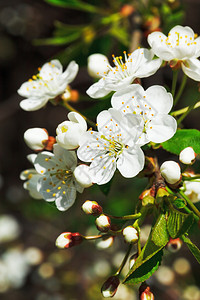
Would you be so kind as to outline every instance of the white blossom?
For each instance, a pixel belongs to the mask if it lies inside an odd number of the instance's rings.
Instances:
[[[88,72],[90,76],[95,78],[99,78],[103,77],[105,73],[109,70],[109,66],[108,68],[109,63],[108,59],[105,55],[98,53],[94,53],[88,57],[88,64],[87,66]]]
[[[111,100],[112,106],[124,114],[132,114],[132,118],[135,123],[135,126],[143,128],[141,136],[139,137],[138,144],[143,145],[151,141],[157,143],[161,143],[171,138],[175,134],[177,127],[176,120],[172,116],[168,115],[172,107],[173,103],[173,99],[171,94],[167,92],[165,88],[157,85],[149,87],[145,92],[141,85],[137,84],[133,84],[119,91],[114,94]]]
[[[92,181],[89,174],[89,166],[82,164],[78,166],[77,166],[74,171],[73,173],[76,180],[83,188],[87,188],[91,186],[92,186]]]
[[[66,88],[67,88],[68,84],[72,82],[77,74],[78,70],[78,65],[73,61],[69,64],[67,68],[64,72],[61,63],[57,60],[53,60],[48,63],[44,64],[37,75],[33,75],[32,79],[30,79],[26,82],[22,84],[18,91],[18,94],[23,97],[26,97],[26,99],[20,102],[21,108],[27,111],[34,111],[39,109],[45,106],[47,102],[51,99],[53,99],[57,96],[63,94]]]
[[[97,227],[100,231],[108,231],[110,229],[111,223],[110,218],[107,216],[103,214],[101,214],[96,220],[95,222]]]
[[[70,112],[69,114],[68,112],[68,117],[69,121],[65,121],[58,125],[58,126],[56,130],[56,135],[57,133],[56,140],[57,142],[61,147],[69,150],[77,148],[79,145],[79,141],[81,136],[86,132],[87,128],[87,124],[84,118],[79,114],[75,112]]]
[[[184,193],[190,198],[193,203],[195,203],[199,201],[200,201],[200,179],[196,179],[193,181],[184,181],[184,185],[185,189]],[[192,177],[195,176],[191,174],[190,176]]]
[[[196,155],[192,147],[188,147],[184,149],[180,152],[179,159],[182,163],[189,165],[193,164],[195,160]]]
[[[200,81],[200,61],[197,59],[200,55],[200,37],[196,37],[196,36],[191,28],[187,26],[185,27],[178,25],[171,29],[167,37],[162,32],[155,32],[151,33],[148,37],[148,42],[151,47],[153,51],[157,56],[163,60],[167,61],[171,61],[176,64],[176,62],[180,62],[183,72],[189,77],[196,81]]]
[[[105,96],[112,91],[117,91],[124,87],[129,85],[137,78],[142,78],[147,77],[154,74],[159,68],[161,64],[162,60],[158,59],[153,59],[154,56],[153,51],[143,48],[136,50],[127,56],[126,52],[124,50],[125,61],[124,63],[121,56],[117,57],[113,56],[114,68],[109,65],[109,70],[99,81],[95,83],[86,91],[89,96],[93,98],[100,98]]]
[[[98,131],[89,131],[84,134],[81,139],[79,148],[77,152],[78,156],[82,161],[91,162],[89,170],[90,170],[90,176],[93,183],[102,184],[107,183],[112,177],[117,168],[123,176],[128,178],[136,176],[143,168],[144,164],[144,156],[143,152],[139,146],[135,144],[141,134],[142,130],[139,130],[132,121],[132,115],[128,114],[124,116],[118,111],[112,108],[107,111],[102,111],[97,117]]]
[[[46,151],[39,153],[34,161],[34,165],[36,170],[39,174],[43,176],[38,180],[37,187],[38,191],[46,201],[51,202],[55,201],[57,208],[62,211],[66,210],[73,205],[76,198],[76,193],[77,191],[81,193],[83,192],[83,188],[76,180],[73,173],[77,165],[77,159],[76,155],[74,151],[69,151],[60,147],[58,144],[54,144],[53,153]]]
[[[45,142],[47,142],[49,136],[47,131],[43,128],[31,128],[27,130],[26,130],[24,134],[24,138],[25,142],[30,149],[38,151],[39,150],[43,150],[45,146]]]
[[[169,184],[174,184],[178,182],[181,178],[181,170],[179,164],[174,161],[165,161],[161,166],[160,168],[161,174]]]
[[[123,234],[124,238],[127,243],[133,243],[137,241],[138,239],[138,231],[132,226],[128,226],[123,229]]]
[[[24,189],[28,190],[31,197],[32,197],[35,199],[41,199],[43,198],[41,194],[38,192],[37,187],[38,181],[42,176],[41,174],[37,174],[39,173],[33,168],[22,171],[20,174],[20,179],[22,180],[26,180],[23,185]],[[33,164],[37,156],[37,154],[31,154],[27,156],[28,160]]]

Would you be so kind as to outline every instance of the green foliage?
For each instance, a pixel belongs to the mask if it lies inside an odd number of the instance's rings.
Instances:
[[[180,198],[177,198],[173,200],[173,204],[177,209],[181,209],[185,207],[186,205],[187,204],[185,200]]]
[[[77,10],[81,10],[86,11],[92,13],[97,11],[97,8],[94,6],[85,2],[77,0],[44,0],[48,3],[52,5],[58,6],[60,7],[73,9]]]
[[[173,238],[177,238],[179,237],[186,232],[187,232],[193,223],[194,219],[193,214],[185,214],[174,209],[171,209],[169,213],[169,216],[167,220],[167,228],[169,235]]]
[[[129,272],[123,282],[129,284],[134,284],[142,282],[148,279],[158,268],[161,262],[162,258],[163,251],[162,250],[167,243],[169,239],[167,231],[165,215],[161,214],[158,219],[150,235],[148,240],[142,250],[131,270]]]
[[[200,251],[195,244],[192,243],[192,242],[189,238],[184,235],[183,234],[182,239],[185,242],[189,249],[192,253],[200,265]]]
[[[178,130],[174,136],[169,140],[163,143],[162,142],[162,147],[166,150],[174,154],[180,155],[179,154],[180,152],[187,147],[191,146],[198,155],[200,152],[200,131],[199,131],[195,129],[181,129],[183,130]]]

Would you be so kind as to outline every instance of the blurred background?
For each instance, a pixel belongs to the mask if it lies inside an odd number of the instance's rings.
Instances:
[[[106,212],[115,215],[131,214],[134,208],[135,202],[147,183],[146,179],[125,179],[116,173],[109,191],[103,190],[96,185],[78,195],[75,205],[69,211],[61,212],[44,201],[32,199],[24,189],[19,177],[20,172],[32,166],[25,157],[32,152],[24,143],[23,134],[28,128],[35,127],[46,128],[51,136],[55,136],[55,127],[66,119],[67,111],[63,108],[49,103],[46,108],[33,112],[22,111],[19,107],[19,102],[22,98],[15,93],[20,85],[37,72],[37,68],[53,58],[59,58],[65,68],[71,60],[76,60],[81,68],[71,87],[79,91],[79,100],[70,104],[94,121],[98,112],[110,106],[110,99],[98,100],[89,99],[85,93],[86,89],[92,84],[93,80],[87,73],[87,55],[98,52],[106,55],[110,58],[112,54],[119,55],[125,50],[130,51],[141,45],[147,47],[146,36],[154,30],[160,30],[166,33],[177,24],[190,26],[196,33],[200,34],[200,0],[140,0],[135,1],[115,0],[70,1],[66,0],[0,0],[0,6],[0,195],[0,299],[4,300],[78,300],[103,299],[100,292],[101,285],[119,267],[127,247],[123,241],[115,240],[113,246],[106,250],[101,251],[93,241],[68,250],[58,250],[55,246],[55,240],[62,231],[79,231],[81,226],[81,233],[88,234],[97,233],[93,217],[87,217],[81,211],[81,206],[86,199],[94,200],[104,207]],[[184,246],[178,254],[166,254],[162,265],[149,281],[156,299],[181,300],[200,300],[199,265]],[[145,88],[153,84],[164,84],[171,87],[171,69],[165,68],[160,70],[153,76],[142,81]],[[188,79],[187,88],[179,104],[180,108],[200,99],[197,83]],[[138,299],[137,287],[120,286],[114,299],[133,300]],[[186,128],[200,128],[197,110],[183,121]],[[147,239],[150,228],[148,223],[143,226],[142,233],[143,243]],[[173,157],[160,149],[158,153],[160,162]],[[196,228],[192,228],[193,240],[199,243],[199,233]],[[126,265],[123,275],[127,274],[128,268]]]

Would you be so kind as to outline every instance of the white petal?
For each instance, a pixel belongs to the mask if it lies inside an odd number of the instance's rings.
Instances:
[[[168,115],[159,115],[152,119],[152,120],[149,124],[149,125],[147,129],[147,134],[150,141],[157,143],[161,143],[171,138],[175,133],[177,129],[177,123],[176,121],[172,116]]]
[[[72,82],[76,76],[78,72],[79,68],[78,64],[74,61],[71,61],[64,73],[62,75],[63,78],[66,79],[67,83],[68,84]]]
[[[92,181],[89,175],[89,166],[82,164],[78,166],[77,166],[74,171],[74,175],[76,180],[82,187],[87,188],[91,186],[92,185]]]
[[[74,203],[76,198],[76,189],[72,186],[73,187],[69,187],[66,191],[66,194],[58,197],[55,202],[55,203],[57,207],[60,211],[65,211],[71,207]]]
[[[125,148],[123,152],[120,156],[117,162],[117,167],[120,172],[124,177],[129,178],[136,176],[143,168],[144,166],[144,154],[140,147],[136,146],[135,147],[126,149]]]
[[[199,37],[195,39],[196,45],[196,50],[194,58],[195,57],[196,58],[200,56],[200,37]]]
[[[74,170],[77,164],[77,160],[76,153],[73,151],[69,151],[65,149],[64,149],[57,144],[54,144],[53,147],[53,151],[55,155],[55,158],[64,164],[67,170]]]
[[[101,98],[109,94],[112,90],[106,89],[106,87],[104,83],[105,81],[102,77],[99,81],[90,86],[88,90],[85,92],[92,98]]]
[[[192,59],[188,59],[186,62],[187,66],[187,68],[183,62],[182,64],[182,68],[184,73],[189,77],[196,81],[200,81],[200,61],[198,59],[194,58]]]
[[[164,87],[156,85],[155,85],[153,86],[152,86],[146,90],[146,103],[151,107],[157,112],[161,114],[165,114],[169,113],[173,105],[173,98],[170,92],[169,94]]]
[[[100,185],[104,184],[110,181],[113,176],[116,169],[116,162],[115,158],[108,155],[105,155],[101,158],[99,157],[94,160],[91,164],[89,170],[90,168],[90,177],[93,183],[96,183]]]
[[[41,177],[41,175],[37,174],[38,175],[33,175],[29,181],[24,184],[24,188],[26,185],[26,189],[29,191],[30,195],[31,196],[35,199],[41,199],[43,198],[41,194],[37,191],[37,185],[38,181]]]
[[[162,33],[158,32],[154,32],[150,34],[149,34],[147,39],[149,44],[152,48],[152,51],[160,58],[167,61],[171,60],[176,57],[174,55],[173,49],[168,47],[168,45],[166,45],[166,41],[167,37]]]
[[[80,146],[77,151],[78,158],[83,161],[87,162],[91,162],[97,155],[98,157],[98,153],[101,153],[104,148],[103,142],[101,138],[101,134],[97,133],[99,132],[91,131],[89,131],[84,134],[83,135],[80,140]]]
[[[108,59],[105,55],[98,53],[94,53],[88,57],[88,65],[87,67],[89,75],[95,78],[100,78],[104,76],[105,72],[106,72],[109,70],[108,67],[109,63]]]
[[[68,119],[73,122],[77,123],[81,125],[82,130],[86,131],[87,129],[87,124],[85,120],[79,113],[73,112],[69,112],[68,115]]]
[[[45,97],[46,98],[31,98],[23,100],[20,102],[20,106],[23,110],[28,111],[34,111],[39,109],[45,106],[48,101],[49,100]]]

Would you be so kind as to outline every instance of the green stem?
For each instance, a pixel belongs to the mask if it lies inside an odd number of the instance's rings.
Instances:
[[[138,254],[139,256],[141,252],[141,248],[140,233],[140,227],[144,221],[147,214],[148,210],[146,207],[142,207],[141,212],[141,217],[134,222],[133,226],[136,230],[137,228],[138,234],[138,240],[137,244],[138,250]]]
[[[119,268],[115,274],[116,276],[120,274],[122,270],[126,263],[130,253],[133,245],[131,244],[130,244],[126,254]]]
[[[141,213],[136,214],[123,216],[119,217],[121,216],[114,216],[106,214],[104,214],[110,218],[116,219],[127,220],[137,219],[141,217]]]
[[[182,94],[183,90],[184,90],[187,79],[187,77],[184,73],[183,77],[182,82],[179,89],[174,101],[174,107],[176,105],[178,101]]]
[[[179,190],[179,194],[186,200],[188,204],[192,209],[195,214],[200,218],[200,212],[199,211],[189,198],[187,197],[183,191]]]
[[[195,105],[194,103],[193,105],[189,106],[187,110],[177,121],[177,125],[179,125],[186,117],[190,112],[191,111],[192,111]]]
[[[172,85],[171,93],[174,98],[174,96],[176,88],[177,81],[178,75],[178,70],[173,70],[173,74]]]
[[[192,214],[193,214],[194,218],[198,223],[199,219],[196,215],[197,214],[195,214],[186,206],[183,208],[187,213]]]
[[[96,124],[92,121],[83,115],[75,109],[67,102],[65,101],[64,103],[63,101],[61,105],[68,109],[70,111],[78,113],[85,119],[88,123],[89,124],[93,127],[96,128]]]
[[[184,114],[189,108],[189,106],[186,107],[181,109],[170,113],[170,115],[175,116],[173,117]],[[199,108],[200,106],[200,101],[198,102],[194,105],[194,109]]]
[[[182,180],[185,181],[183,180],[188,181],[195,181],[196,179],[200,179],[200,175],[191,177],[182,176]]]

